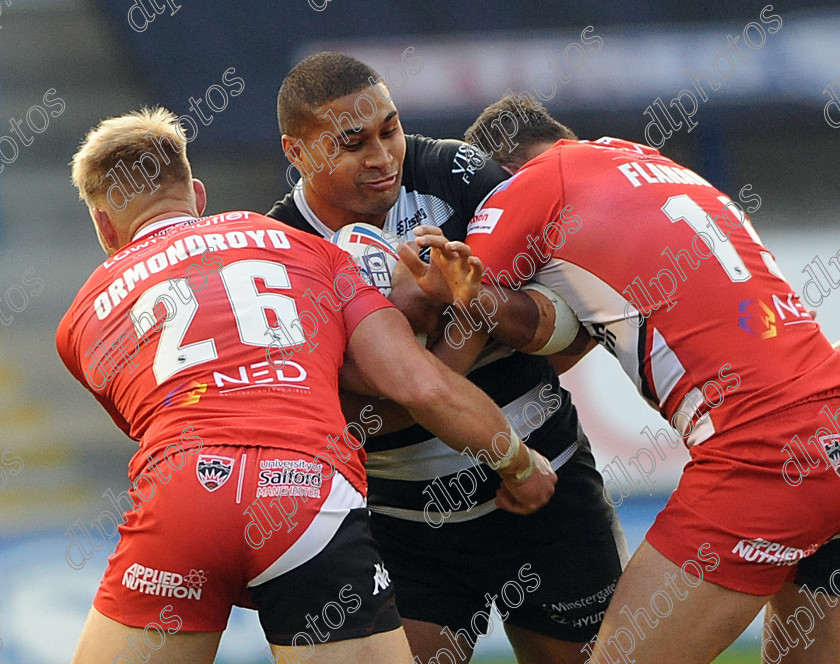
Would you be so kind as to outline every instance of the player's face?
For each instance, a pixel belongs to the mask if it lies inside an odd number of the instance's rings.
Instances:
[[[305,194],[310,207],[328,225],[342,225],[356,221],[364,221],[381,226],[387,213],[397,200],[401,186],[402,170],[406,147],[405,138],[396,109],[385,86],[381,83],[371,89],[364,89],[329,102],[313,111],[317,121],[307,128],[293,145],[289,137],[284,137],[284,148],[296,155],[299,165],[306,169]],[[323,135],[327,132],[337,139],[337,144]],[[301,140],[307,149],[301,149]]]

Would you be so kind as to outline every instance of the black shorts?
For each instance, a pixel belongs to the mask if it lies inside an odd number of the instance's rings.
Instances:
[[[312,559],[279,577],[250,589],[251,598],[259,608],[259,618],[267,639],[271,644],[292,646],[307,654],[312,645],[368,636],[400,627],[401,621],[394,601],[394,584],[371,535],[367,508],[351,510],[328,545]]]
[[[605,501],[601,476],[596,470],[587,439],[578,428],[578,450],[559,468],[555,493],[550,502],[534,515],[520,516],[498,509],[478,518],[459,522],[448,521],[436,529],[425,523],[372,513],[371,528],[396,585],[398,607],[402,617],[442,625],[473,643],[476,637],[486,632],[489,607],[494,601],[504,621],[563,641],[586,642],[596,634],[627,556],[626,544],[613,507]]]
[[[815,554],[803,559],[798,563],[794,583],[800,586],[807,585],[812,592],[819,588],[830,594],[840,597],[840,536],[824,544]]]

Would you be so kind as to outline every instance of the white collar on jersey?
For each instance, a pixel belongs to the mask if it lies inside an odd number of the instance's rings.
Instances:
[[[175,217],[164,219],[143,227],[132,237],[132,242],[146,236],[156,232],[166,227],[194,219],[195,217],[182,215],[182,216]]]
[[[293,189],[293,199],[299,210],[306,221],[323,237],[328,239],[332,237],[336,232],[325,225],[314,213],[306,200],[303,188],[303,179],[301,178],[296,183]],[[406,189],[404,185],[401,188],[401,194],[397,201],[387,213],[383,228],[383,231],[396,235],[396,220],[403,204],[402,201],[406,194]],[[441,201],[445,205],[449,206],[445,201]],[[414,239],[413,233],[410,239]],[[430,195],[428,195],[433,198],[437,198]]]
[[[293,190],[293,199],[299,210],[308,223],[319,233],[325,238],[329,238],[333,236],[335,232],[325,225],[315,214],[311,209],[305,197],[303,189],[303,180],[302,178],[297,181]]]

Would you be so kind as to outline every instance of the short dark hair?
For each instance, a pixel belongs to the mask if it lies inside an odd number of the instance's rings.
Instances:
[[[277,109],[279,127],[282,134],[297,135],[303,127],[314,119],[312,110],[330,101],[358,91],[380,82],[382,79],[374,69],[362,62],[346,54],[335,52],[320,52],[305,59],[295,66],[286,76],[278,92]]]
[[[577,136],[566,126],[556,121],[536,99],[526,91],[517,95],[512,92],[485,108],[476,120],[465,132],[465,140],[469,143],[477,145],[492,158],[504,166],[518,161],[517,154],[540,142],[555,142],[562,139],[578,140]],[[502,117],[511,118],[516,126],[515,139],[518,144],[515,148],[507,148],[511,134],[502,131]],[[494,149],[493,145],[499,145],[499,149]],[[517,122],[517,114],[522,122]]]

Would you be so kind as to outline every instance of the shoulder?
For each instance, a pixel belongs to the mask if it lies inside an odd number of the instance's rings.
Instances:
[[[60,320],[56,333],[56,347],[59,355],[64,363],[73,373],[81,358],[78,353],[82,345],[82,337],[90,327],[97,328],[99,323],[106,317],[106,312],[110,312],[111,306],[107,289],[110,278],[103,264],[99,265],[81,287],[69,307]]]
[[[556,154],[561,160],[566,161],[573,159],[609,162],[620,160],[627,160],[663,157],[659,151],[646,145],[610,137],[603,137],[594,141],[582,140],[560,140],[547,152]]]
[[[284,219],[278,219],[266,215],[260,218],[266,225],[273,226],[283,232],[293,246],[298,247],[302,247],[308,250],[322,254],[329,255],[332,250],[340,251],[333,245],[329,241],[314,233],[308,223],[305,228],[301,228],[293,224],[289,223]]]
[[[417,134],[406,134],[406,160],[412,159],[412,161],[425,160],[432,162],[439,163],[443,160],[452,159],[461,147],[468,145],[462,141],[455,139],[436,139]]]
[[[505,171],[478,148],[458,139],[434,139],[415,134],[406,136],[406,156],[405,163],[407,172],[433,174],[439,178],[458,184],[469,185],[477,172],[481,172],[488,178],[502,180],[507,177]]]
[[[509,176],[500,165],[490,159],[478,148],[456,139],[433,139],[416,135],[407,137],[407,148],[403,180],[406,189],[434,195],[454,205],[459,215],[470,218],[481,200],[497,185]]]
[[[75,300],[59,323],[56,333],[56,348],[59,355],[65,365],[69,367],[74,363],[73,350],[74,346],[73,341],[74,322],[77,317],[76,311],[77,307]]]
[[[311,234],[316,232],[314,228],[308,223],[295,202],[293,192],[289,192],[282,199],[278,200],[265,216],[272,218],[292,227]]]

